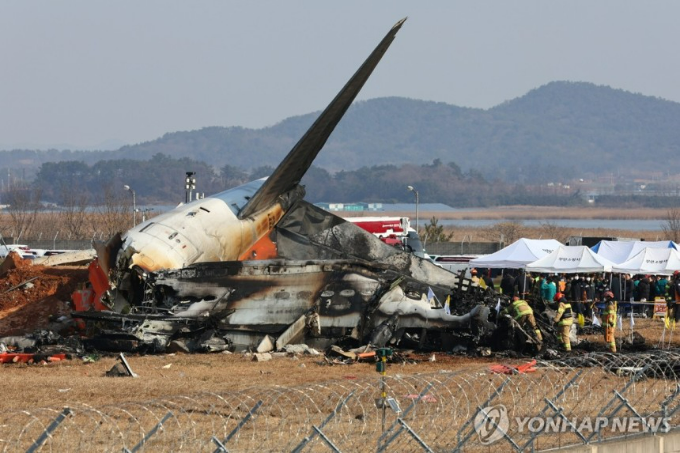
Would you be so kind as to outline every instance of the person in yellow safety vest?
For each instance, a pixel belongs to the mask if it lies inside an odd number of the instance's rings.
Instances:
[[[616,304],[613,293],[610,291],[606,291],[603,296],[605,300],[605,308],[602,315],[602,321],[604,329],[604,339],[610,352],[616,352],[615,332],[617,312]]]
[[[527,301],[521,299],[517,296],[514,296],[512,303],[501,312],[501,314],[508,314],[525,330],[529,332],[533,331],[535,338],[539,343],[539,350],[543,340],[542,334],[536,323],[532,308],[528,305]]]
[[[557,324],[557,334],[558,340],[565,351],[571,351],[570,336],[570,332],[574,317],[574,314],[570,304],[564,297],[560,300],[556,315],[553,321]]]

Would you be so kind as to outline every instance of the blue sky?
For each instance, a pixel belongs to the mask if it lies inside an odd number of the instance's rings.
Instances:
[[[16,147],[96,147],[109,140],[129,144],[152,140],[168,132],[212,126],[264,127],[293,116],[323,109],[388,30],[399,18],[410,17],[360,95],[361,100],[387,96],[401,96],[487,109],[554,80],[585,81],[680,102],[680,61],[678,57],[680,2],[604,1],[364,1],[321,2],[316,0],[280,1],[97,1],[2,1],[0,10],[0,150]]]

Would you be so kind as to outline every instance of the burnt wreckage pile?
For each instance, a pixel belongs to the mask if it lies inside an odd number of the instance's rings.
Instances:
[[[196,264],[184,269],[158,272],[150,276],[146,285],[153,297],[135,306],[126,307],[122,313],[92,311],[75,313],[75,316],[88,321],[89,337],[88,344],[99,349],[162,352],[179,340],[191,351],[213,352],[228,349],[256,349],[268,336],[272,348],[280,349],[287,344],[302,343],[322,348],[339,342],[356,346],[369,344],[375,347],[388,345],[429,350],[450,350],[455,346],[470,348],[485,344],[497,326],[488,320],[496,297],[473,285],[452,291],[451,315],[447,315],[436,299],[428,301],[419,285],[388,268],[351,261],[270,261]]]
[[[130,280],[106,296],[110,311],[77,311],[73,316],[88,321],[88,345],[100,350],[161,352],[176,349],[194,352],[253,349],[263,351],[283,348],[286,344],[303,343],[320,349],[340,343],[349,347],[386,345],[425,350],[479,352],[508,350],[529,354],[537,353],[540,345],[509,316],[499,316],[495,309],[499,300],[509,303],[506,298],[416,256],[387,245],[371,234],[343,219],[303,201],[298,201],[273,229],[268,238],[276,245],[277,259],[199,263],[182,268],[130,275]],[[553,328],[546,315],[536,314],[548,346],[556,345]],[[445,305],[448,297],[449,313]]]
[[[162,351],[174,340],[182,338],[191,339],[191,350],[208,350],[257,348],[267,335],[275,349],[294,342],[304,342],[317,347],[323,347],[343,339],[352,339],[359,344],[369,342],[376,329],[383,332],[375,341],[395,342],[406,334],[413,338],[422,338],[423,331],[471,331],[477,335],[488,328],[489,309],[484,303],[484,292],[469,281],[416,256],[387,245],[371,234],[343,219],[303,201],[298,201],[270,232],[269,238],[276,246],[276,259],[198,263],[183,268],[136,274],[105,296],[110,312],[77,311],[74,316],[88,321],[100,349],[112,341],[115,348],[142,349]],[[443,304],[447,296],[453,293],[452,314],[446,313]],[[436,297],[427,299],[430,292]]]
[[[511,329],[493,319],[495,301],[469,282],[415,255],[395,249],[368,232],[303,200],[306,192],[300,182],[392,42],[405,20],[396,23],[267,179],[257,180],[183,205],[144,222],[104,244],[95,244],[105,288],[94,303],[103,303],[109,310],[76,312],[73,316],[85,321],[92,344],[101,349],[165,351],[171,346],[187,350],[217,351],[227,349],[280,349],[287,344],[302,342],[321,348],[343,340],[370,346],[392,345],[445,350],[457,345],[469,349],[488,343],[525,349],[526,342],[510,319]],[[451,313],[444,303],[451,296]]]
[[[477,352],[480,347],[495,351],[510,350],[531,354],[538,352],[538,345],[511,317],[498,315],[495,309],[499,299],[506,298],[417,258],[376,241],[385,256],[375,261],[330,259],[322,260],[289,259],[195,264],[183,269],[161,271],[147,275],[141,300],[126,304],[119,312],[80,312],[73,315],[88,321],[90,338],[88,344],[98,349],[161,352],[181,344],[180,349],[199,352],[257,349],[268,340],[271,349],[282,349],[286,344],[304,343],[320,349],[338,343],[349,346],[369,345],[375,347],[392,346],[425,350]],[[427,285],[405,272],[414,267],[423,268],[453,282],[453,286]],[[546,320],[543,324],[547,344],[557,344]],[[450,315],[443,307],[450,296]],[[302,254],[301,247],[295,247],[296,254]],[[370,242],[374,239],[369,233],[365,239]],[[428,300],[430,289],[435,296]],[[344,236],[335,233],[334,240]],[[286,253],[283,245],[279,252]],[[372,250],[370,246],[359,250]]]

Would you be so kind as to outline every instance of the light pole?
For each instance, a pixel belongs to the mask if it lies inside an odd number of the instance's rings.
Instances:
[[[419,216],[418,212],[419,206],[419,195],[418,191],[412,186],[410,185],[406,188],[410,191],[414,192],[415,196],[416,204],[416,218],[415,229],[417,233],[418,231],[418,226]]]
[[[123,185],[124,189],[130,191],[132,195],[133,207],[133,227],[136,226],[136,195],[134,190],[128,185]]]
[[[193,196],[193,192],[196,188],[196,183],[195,172],[188,171],[186,174],[185,183],[185,187],[186,193],[185,202],[188,203],[192,200]]]

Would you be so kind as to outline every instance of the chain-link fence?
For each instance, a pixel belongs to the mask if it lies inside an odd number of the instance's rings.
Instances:
[[[289,451],[439,451],[540,450],[671,430],[680,426],[680,390],[676,376],[680,361],[680,351],[657,351],[652,354],[627,356],[611,354],[591,354],[560,362],[539,362],[534,366],[473,366],[465,370],[406,376],[389,374],[385,379],[389,404],[380,409],[380,375],[370,379],[338,381],[290,388],[253,388],[239,392],[194,394],[141,402],[127,402],[114,406],[94,407],[81,403],[65,408],[48,408],[17,411],[0,414],[0,451],[228,451],[232,452]],[[125,384],[115,380],[111,386],[119,391]]]
[[[28,246],[32,249],[59,250],[84,250],[91,249],[92,247],[93,240],[103,241],[107,241],[109,238],[102,233],[93,235],[93,238],[89,239],[78,239],[60,238],[54,237],[50,238],[46,238],[42,236],[25,238],[20,241],[15,240],[13,237],[1,237],[5,244],[12,245],[20,242],[20,243]]]

